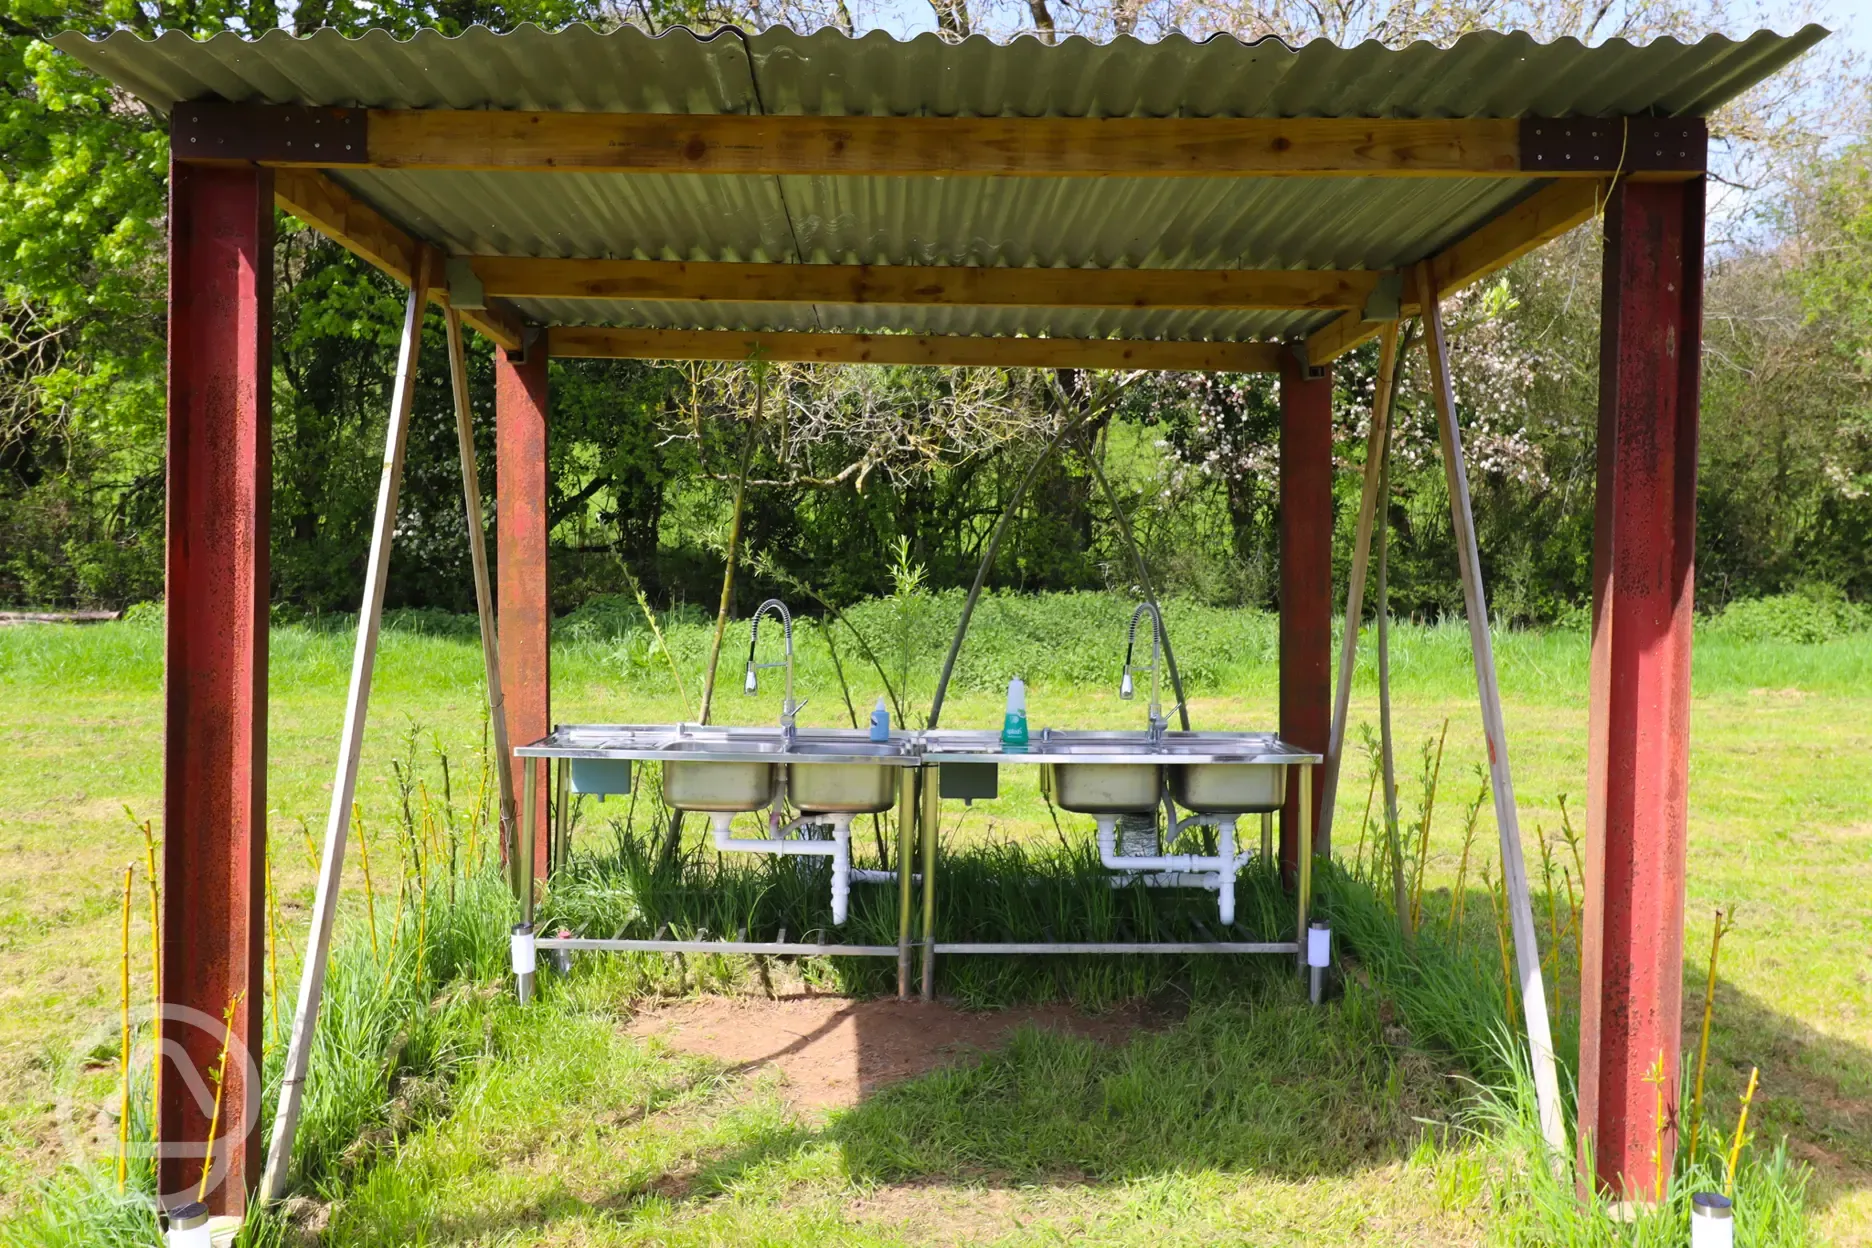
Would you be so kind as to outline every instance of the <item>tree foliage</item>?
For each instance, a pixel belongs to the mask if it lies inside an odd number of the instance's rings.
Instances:
[[[727,365],[553,362],[551,452],[554,600],[563,608],[640,581],[660,603],[711,602],[719,585],[726,517],[744,447],[752,449],[745,539],[754,567],[738,590],[749,597],[808,584],[829,603],[889,592],[906,557],[942,588],[971,580],[993,525],[1043,449],[1061,435],[990,574],[995,587],[1057,590],[1131,585],[1136,578],[1087,463],[1097,458],[1133,522],[1161,589],[1214,602],[1272,605],[1276,587],[1278,398],[1270,377]],[[283,21],[272,0],[0,0],[0,603],[116,605],[161,593],[166,135],[164,121],[42,42],[54,30],[262,31]],[[1714,119],[1721,156],[1708,288],[1700,520],[1702,598],[1712,602],[1821,584],[1872,594],[1872,144],[1859,65],[1843,52],[1811,57]],[[1446,311],[1493,605],[1514,618],[1545,620],[1577,610],[1589,594],[1597,393],[1599,252],[1594,230],[1582,229],[1452,302]],[[278,243],[274,378],[273,595],[310,612],[351,609],[358,595],[404,292],[348,254],[282,216]],[[1743,9],[1715,0],[931,0],[931,23],[948,37],[1212,35],[1405,42],[1513,26],[1551,37],[1646,39],[1790,23],[1805,11]],[[420,5],[303,0],[285,17],[299,30],[565,24],[867,26],[883,11],[847,0],[470,0]],[[466,538],[440,321],[429,317],[395,554],[392,605],[467,608]],[[1406,361],[1394,454],[1392,586],[1398,609],[1432,614],[1460,607],[1446,499],[1420,351]],[[1346,560],[1377,358],[1369,347],[1335,367],[1340,567]],[[491,413],[491,364],[482,350],[469,361],[477,411]],[[491,420],[481,420],[480,470],[493,506]],[[763,420],[753,428],[755,377],[764,376]]]

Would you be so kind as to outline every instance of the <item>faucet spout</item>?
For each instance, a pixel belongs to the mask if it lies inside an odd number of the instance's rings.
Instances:
[[[796,716],[801,704],[795,701],[793,624],[790,611],[781,600],[774,598],[763,601],[756,609],[752,618],[744,691],[751,696],[758,691],[758,671],[774,667],[785,667],[785,688],[781,714],[782,741],[789,749],[797,738]],[[756,663],[756,653],[761,618],[771,612],[779,618],[783,627],[784,658],[781,662]]]
[[[1151,618],[1150,694],[1148,708],[1148,738],[1153,745],[1161,743],[1168,726],[1161,704],[1159,675],[1163,651],[1164,627],[1160,611],[1155,602],[1146,599],[1136,607],[1130,621],[1125,660],[1120,689],[1120,699],[1129,700],[1134,696],[1133,659],[1138,624],[1147,613]]]

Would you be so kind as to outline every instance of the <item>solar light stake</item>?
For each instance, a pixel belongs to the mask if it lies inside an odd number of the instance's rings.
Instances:
[[[210,1248],[211,1243],[208,1207],[201,1202],[189,1202],[170,1211],[165,1239],[166,1248]]]
[[[1310,1002],[1318,1005],[1322,999],[1325,973],[1330,963],[1331,934],[1329,926],[1321,921],[1311,921],[1307,932],[1306,958],[1310,981]]]
[[[1691,1233],[1690,1238],[1691,1248],[1733,1248],[1735,1236],[1732,1200],[1718,1193],[1700,1192],[1693,1195],[1690,1221]]]
[[[512,966],[516,981],[517,996],[521,1005],[530,1003],[533,993],[537,961],[537,955],[533,925],[529,923],[515,924],[512,930]]]

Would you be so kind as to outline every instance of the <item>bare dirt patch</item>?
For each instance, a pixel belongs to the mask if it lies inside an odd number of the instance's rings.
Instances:
[[[1018,1027],[1031,1024],[1117,1045],[1140,1031],[1159,1029],[1174,1020],[1168,1012],[1135,1006],[1093,1016],[1060,1005],[974,1013],[938,1003],[902,1002],[893,999],[859,1000],[834,996],[794,995],[776,999],[713,997],[649,1008],[636,1015],[628,1029],[633,1036],[657,1038],[677,1049],[712,1057],[732,1065],[737,1073],[777,1070],[789,1101],[802,1108],[850,1107],[878,1088],[999,1048]]]
[[[917,1242],[948,1245],[989,1242],[1023,1228],[1035,1215],[1034,1205],[1043,1205],[1042,1192],[1016,1192],[1001,1188],[960,1186],[932,1183],[907,1183],[885,1187],[846,1202],[845,1216],[861,1224],[894,1228]]]

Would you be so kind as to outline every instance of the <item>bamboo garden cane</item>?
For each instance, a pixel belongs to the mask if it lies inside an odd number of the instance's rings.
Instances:
[[[1352,681],[1368,571],[1375,512],[1379,502],[1381,467],[1388,441],[1387,433],[1394,394],[1395,366],[1399,353],[1399,325],[1393,320],[1381,330],[1380,353],[1351,571],[1347,585],[1345,622],[1341,642],[1333,711],[1326,755],[1318,838],[1330,845],[1346,734]]]
[[[452,393],[459,451],[462,460],[463,496],[487,690],[490,728],[497,765],[494,769],[499,787],[499,825],[502,846],[513,846],[516,814],[509,736],[505,711],[494,593],[491,582],[484,527],[482,495],[480,491],[460,315],[452,306],[445,311]]]

